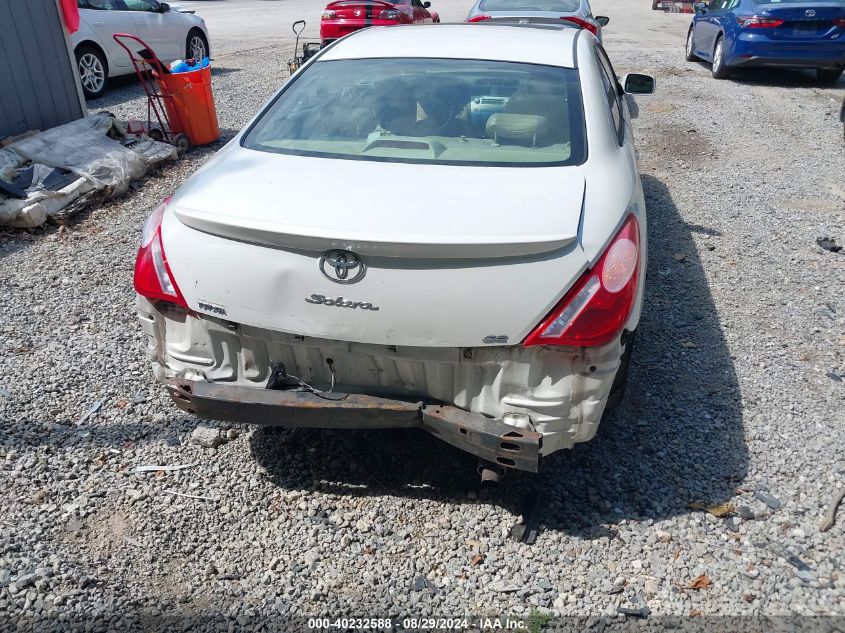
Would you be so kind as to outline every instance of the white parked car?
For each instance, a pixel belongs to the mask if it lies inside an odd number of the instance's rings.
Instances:
[[[78,0],[80,19],[80,29],[71,36],[85,97],[91,99],[101,96],[107,88],[108,78],[135,72],[126,52],[113,39],[113,34],[122,32],[137,36],[149,45],[165,65],[177,59],[206,57],[210,54],[208,34],[204,20],[200,17],[184,11],[177,6],[154,0]]]
[[[609,22],[608,16],[594,16],[588,0],[538,0],[528,3],[523,0],[477,0],[467,15],[466,22],[492,24],[512,23],[523,24],[558,24],[563,23],[574,27],[587,29],[602,41],[602,30]]]
[[[607,405],[622,394],[642,300],[646,262],[646,212],[624,93],[598,40],[584,29],[506,26],[436,25],[364,29],[323,50],[294,75],[242,132],[150,215],[145,226],[135,269],[137,303],[156,377],[167,385],[178,407],[202,417],[272,425],[331,427],[420,427],[482,458],[489,467],[536,471],[541,457],[593,437]],[[647,75],[628,75],[626,81],[630,92],[651,93],[655,81]]]

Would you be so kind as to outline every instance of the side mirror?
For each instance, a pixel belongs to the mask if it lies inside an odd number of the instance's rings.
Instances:
[[[423,3],[423,7],[427,9],[431,7],[431,2],[427,1]]]
[[[694,8],[695,13],[700,14],[706,13],[707,11],[707,6],[708,6],[706,2],[698,2],[693,5],[693,10]]]
[[[596,16],[595,19],[597,23],[603,27],[607,26],[610,20],[610,18],[606,16]]]
[[[171,11],[171,8],[169,4],[164,2],[160,2],[159,5],[158,12],[162,13],[166,13]]]
[[[653,76],[639,73],[629,73],[624,76],[623,81],[623,89],[626,94],[638,95],[654,94],[656,83]]]

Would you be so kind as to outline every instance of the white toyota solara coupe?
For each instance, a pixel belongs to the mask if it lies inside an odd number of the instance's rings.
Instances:
[[[622,395],[641,306],[646,266],[646,213],[624,93],[653,92],[654,80],[647,75],[627,74],[622,89],[603,49],[591,33],[579,29],[508,26],[436,25],[366,29],[324,49],[297,72],[234,139],[149,216],[134,270],[137,303],[156,377],[167,385],[177,406],[205,418],[296,427],[373,428],[417,426],[483,459],[481,468],[537,471],[541,457],[593,438],[604,411]]]

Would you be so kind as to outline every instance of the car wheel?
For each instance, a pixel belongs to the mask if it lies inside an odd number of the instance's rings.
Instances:
[[[686,61],[697,61],[699,58],[695,55],[694,50],[693,36],[694,32],[694,27],[691,27],[689,30],[685,46],[685,57]]]
[[[605,408],[605,412],[609,412],[616,408],[623,398],[628,378],[630,365],[630,361],[634,345],[636,330],[627,334],[625,341],[625,347],[621,357],[619,368],[612,384],[607,403]]]
[[[204,58],[210,56],[208,42],[205,36],[201,31],[195,29],[189,32],[186,42],[186,51],[185,58],[189,59],[193,58],[200,62]]]
[[[719,36],[714,47],[712,61],[711,73],[714,78],[719,79],[727,78],[730,72],[729,67],[725,64],[724,57],[723,37]]]
[[[96,47],[85,45],[77,48],[75,54],[81,83],[85,99],[95,99],[101,96],[106,91],[108,76],[108,67],[104,55]]]
[[[652,10],[657,10],[660,0],[652,0]]]
[[[819,82],[825,84],[832,84],[838,81],[843,74],[844,69],[840,68],[841,69],[817,69],[817,77]]]

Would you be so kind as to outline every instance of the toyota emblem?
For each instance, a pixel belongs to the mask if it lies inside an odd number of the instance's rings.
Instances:
[[[813,9],[809,9],[805,11],[805,16],[808,17],[813,17],[816,15],[816,11]]]
[[[335,283],[346,284],[356,283],[364,277],[366,270],[364,263],[353,252],[342,250],[331,250],[324,253],[320,259],[319,264],[320,270],[324,276]]]

